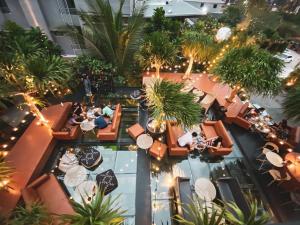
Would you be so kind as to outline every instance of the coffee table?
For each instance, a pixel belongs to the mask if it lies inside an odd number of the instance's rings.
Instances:
[[[153,138],[150,135],[146,134],[140,134],[142,135],[138,136],[136,143],[139,148],[144,149],[148,149],[152,146],[153,142]]]
[[[83,121],[82,122],[80,125],[81,130],[85,132],[87,132],[93,130],[95,128],[94,119],[89,120],[87,119]]]
[[[85,181],[78,185],[75,190],[74,195],[74,200],[80,203],[82,202],[82,199],[87,203],[91,202],[93,198],[96,194],[98,189],[97,184],[95,181],[88,180],[90,181]]]
[[[215,199],[216,197],[216,189],[213,183],[207,178],[201,177],[203,178],[198,178],[195,183],[195,191],[198,196],[202,199],[206,201],[211,201]]]
[[[284,166],[283,159],[280,155],[274,152],[270,151],[266,153],[266,157],[269,162],[273,165],[277,167],[282,167]]]
[[[86,170],[83,166],[77,165],[76,165],[67,170],[65,175],[64,180],[65,185],[71,187],[75,187],[79,185],[81,183],[86,180],[87,175],[87,171]]]

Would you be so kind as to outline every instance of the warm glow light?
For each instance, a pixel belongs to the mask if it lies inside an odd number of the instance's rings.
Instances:
[[[281,140],[280,142],[279,140],[279,144],[282,145],[285,143]]]
[[[9,140],[15,140],[17,138],[13,136],[9,138],[11,139]]]
[[[293,149],[289,148],[286,150],[289,152],[293,152]]]
[[[21,123],[25,123],[26,121],[27,120],[22,120]]]
[[[8,146],[8,144],[3,144],[2,146],[3,148],[7,148]]]
[[[16,126],[14,129],[13,127],[13,131],[18,131],[18,128]]]

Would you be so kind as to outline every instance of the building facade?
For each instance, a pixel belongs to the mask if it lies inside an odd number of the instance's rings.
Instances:
[[[84,48],[76,38],[71,38],[61,31],[61,28],[67,25],[81,27],[82,23],[78,15],[78,11],[87,11],[89,10],[85,0],[0,0],[0,26],[1,28],[7,19],[13,21],[25,28],[36,27],[40,27],[47,36],[61,46],[64,54],[65,55],[69,56],[81,54]],[[125,0],[123,11],[123,16],[130,16],[135,6],[141,6],[145,4],[147,8],[145,13],[145,17],[151,17],[155,8],[160,7],[165,8],[166,16],[174,16],[189,17],[203,15],[210,13],[220,14],[225,4],[222,0],[156,0],[140,1],[142,0]],[[113,8],[117,9],[119,5],[119,0],[109,0]]]

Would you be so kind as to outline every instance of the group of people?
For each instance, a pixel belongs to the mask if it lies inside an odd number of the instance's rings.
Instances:
[[[197,132],[193,131],[194,132],[188,131],[180,137],[178,139],[178,143],[180,147],[188,147],[190,151],[194,151],[195,150],[202,152],[207,149],[210,148],[216,149],[220,147],[222,143],[222,137],[219,136],[208,139],[200,132],[199,135]]]
[[[78,125],[79,125],[86,119],[94,119],[95,128],[102,129],[108,126],[111,122],[114,112],[113,108],[112,110],[110,104],[105,106],[103,105],[97,108],[92,108],[88,111],[86,106],[81,104],[77,102],[76,102],[72,104],[72,109],[70,114],[70,118],[68,121],[69,124],[73,126]]]

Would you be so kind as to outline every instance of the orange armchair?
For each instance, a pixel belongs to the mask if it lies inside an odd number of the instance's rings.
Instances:
[[[206,121],[201,124],[201,128],[207,140],[208,139],[214,138],[219,136],[222,137],[222,142],[220,147],[216,149],[210,148],[209,147],[208,152],[212,155],[217,156],[221,156],[230,154],[232,151],[233,142],[232,141],[221,120],[217,121]]]
[[[181,127],[180,127],[173,121],[167,121],[167,142],[169,154],[171,156],[184,156],[188,155],[189,151],[187,147],[181,147],[179,146],[177,141],[179,137],[183,135],[184,133]]]

